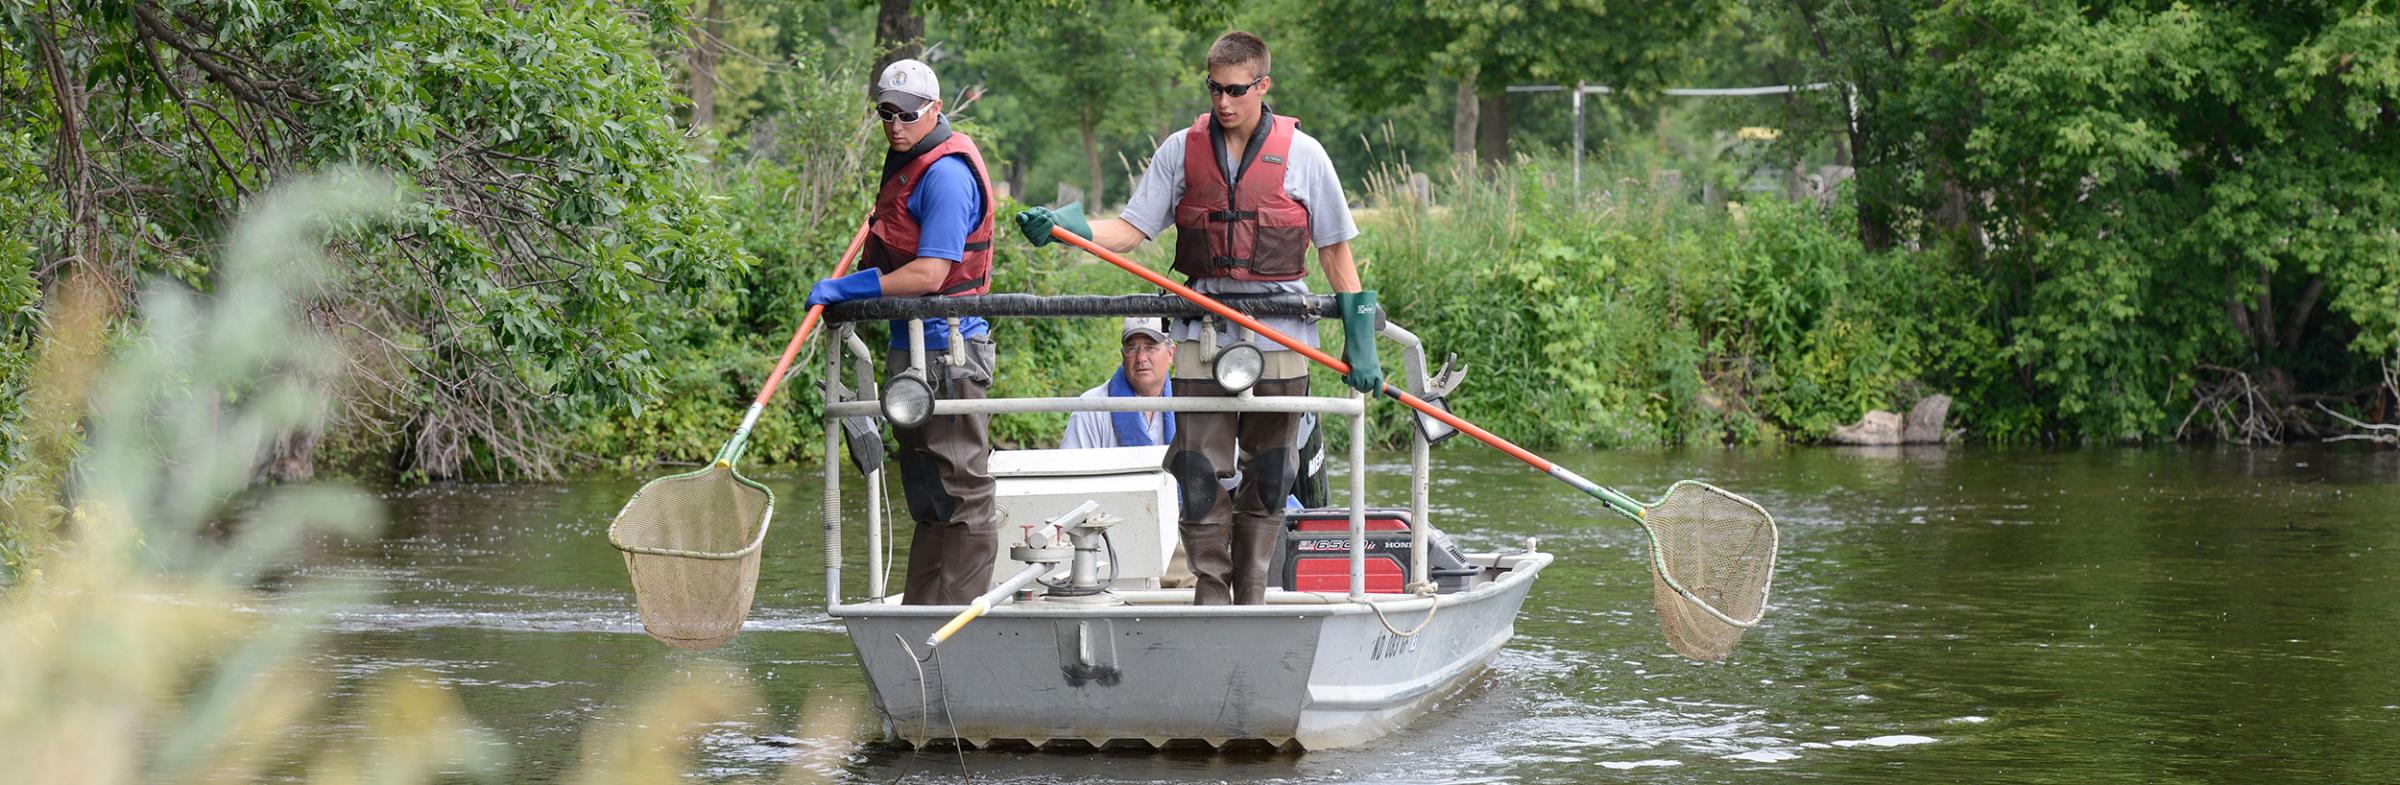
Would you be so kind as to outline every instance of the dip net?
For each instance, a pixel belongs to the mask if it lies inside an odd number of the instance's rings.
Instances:
[[[1704,483],[1685,481],[1672,486],[1663,500],[1645,508],[1641,522],[1651,541],[1655,608],[1669,645],[1686,658],[1713,662],[1724,661],[1747,628],[1757,625],[1766,608],[1778,543],[1778,529],[1764,509],[1749,500]]]
[[[658,640],[683,649],[702,650],[723,645],[739,631],[753,600],[763,542],[773,505],[773,494],[761,484],[739,476],[727,462],[716,462],[702,470],[660,478],[645,485],[620,512],[609,528],[609,542],[623,553],[635,592],[638,611],[646,632]]]

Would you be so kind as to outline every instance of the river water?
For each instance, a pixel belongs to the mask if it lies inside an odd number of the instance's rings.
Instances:
[[[327,545],[311,556],[305,574],[369,578],[375,601],[341,610],[316,661],[347,691],[374,673],[415,668],[447,684],[506,751],[507,782],[554,782],[580,758],[586,732],[621,719],[652,684],[717,662],[747,674],[760,705],[725,717],[702,737],[694,782],[772,780],[975,782],[1691,782],[1757,781],[2071,783],[2396,781],[2400,757],[2400,454],[2324,448],[2039,451],[1834,449],[1634,451],[1552,455],[1587,476],[1648,499],[1679,478],[1703,478],[1760,501],[1780,522],[1784,546],[1769,617],[1722,666],[1686,663],[1665,647],[1655,623],[1637,529],[1563,486],[1464,440],[1436,449],[1435,521],[1470,550],[1519,547],[1530,537],[1559,559],[1534,588],[1511,642],[1469,688],[1408,728],[1359,751],[980,751],[918,755],[884,741],[847,638],[824,616],[816,474],[767,477],[781,502],[750,626],[732,645],[699,655],[671,650],[640,633],[620,559],[605,543],[605,525],[640,479],[603,478],[548,485],[442,485],[389,493],[390,526],[378,540]],[[1384,504],[1405,503],[1405,455],[1375,455],[1371,495]]]

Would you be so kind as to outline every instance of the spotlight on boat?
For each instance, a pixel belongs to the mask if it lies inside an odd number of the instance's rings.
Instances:
[[[1434,444],[1458,434],[1457,430],[1449,425],[1423,412],[1412,412],[1417,426],[1429,445]],[[1446,413],[1450,412],[1445,398],[1435,397],[1424,400],[1434,407]]]
[[[1232,345],[1219,351],[1214,361],[1212,371],[1215,381],[1228,392],[1237,394],[1251,388],[1263,374],[1264,359],[1261,350],[1246,342]]]
[[[920,371],[910,368],[888,379],[881,400],[882,414],[898,428],[912,429],[923,423],[931,414],[935,398],[933,390]]]

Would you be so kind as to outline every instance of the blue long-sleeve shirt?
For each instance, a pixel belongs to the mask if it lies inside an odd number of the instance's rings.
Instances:
[[[972,170],[962,157],[948,156],[932,164],[907,202],[906,208],[919,224],[918,257],[940,258],[956,263],[963,261],[967,238],[980,224],[985,206],[983,192]],[[945,319],[927,319],[924,323],[925,345],[928,350],[948,348],[948,325]],[[961,335],[969,338],[988,334],[989,326],[985,319],[970,316],[959,319]],[[894,320],[890,326],[892,348],[906,348],[906,321]]]

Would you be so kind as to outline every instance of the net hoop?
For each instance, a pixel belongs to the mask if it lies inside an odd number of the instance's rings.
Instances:
[[[1755,627],[1763,618],[1771,591],[1774,566],[1780,546],[1778,528],[1774,525],[1771,515],[1755,502],[1704,482],[1685,480],[1672,485],[1659,504],[1644,508],[1641,528],[1649,541],[1653,575],[1665,586],[1682,599],[1721,623],[1743,629]],[[1761,569],[1765,574],[1756,593],[1757,603],[1756,610],[1741,619],[1726,613],[1698,596],[1675,577],[1674,571],[1666,564],[1666,552],[1651,519],[1651,512],[1675,497],[1686,485],[1715,497],[1735,502],[1755,512],[1767,536],[1765,564]]]
[[[698,470],[659,478],[644,485],[617,514],[609,528],[609,543],[622,553],[634,589],[637,611],[646,632],[663,643],[692,651],[721,647],[739,632],[754,598],[764,539],[771,526],[774,500],[772,490],[735,472],[729,463],[717,462]]]

